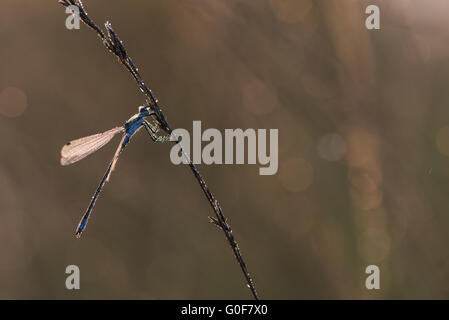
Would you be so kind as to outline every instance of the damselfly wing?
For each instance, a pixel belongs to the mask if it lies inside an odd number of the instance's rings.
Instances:
[[[104,132],[81,138],[71,141],[64,145],[61,151],[61,165],[65,166],[76,162],[86,157],[99,149],[108,143],[116,134],[121,133],[125,131],[124,127],[116,127],[112,129]]]

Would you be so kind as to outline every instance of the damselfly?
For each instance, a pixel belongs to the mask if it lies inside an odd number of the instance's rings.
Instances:
[[[156,98],[152,92],[144,83],[135,64],[125,49],[122,42],[108,21],[105,25],[107,34],[89,17],[80,0],[58,0],[65,7],[76,7],[80,18],[84,23],[97,33],[107,49],[118,58],[119,62],[123,64],[137,83],[141,91],[146,97],[146,106],[139,108],[139,113],[130,118],[123,127],[118,127],[105,132],[76,140],[70,142],[63,147],[61,153],[61,165],[67,165],[82,159],[105,145],[118,133],[124,133],[122,139],[110,164],[76,230],[77,237],[79,237],[84,229],[94,205],[104,185],[114,168],[120,154],[126,146],[133,135],[144,126],[154,141],[159,141],[157,132],[161,131],[169,136],[170,140],[177,144],[191,170],[215,213],[215,217],[209,217],[211,222],[218,226],[224,233],[230,245],[244,275],[248,286],[256,300],[258,298],[257,293],[230,226],[217,199],[213,195],[199,171],[185,152],[178,140],[169,126],[159,106]],[[147,121],[146,118],[150,118],[152,122]]]
[[[85,213],[81,219],[76,230],[76,236],[79,237],[85,228],[96,201],[104,185],[109,179],[111,174],[114,169],[120,155],[135,133],[144,127],[149,134],[153,141],[160,141],[157,134],[161,128],[161,122],[157,118],[157,111],[149,106],[141,106],[138,113],[133,116],[122,126],[111,129],[107,131],[71,141],[64,145],[61,151],[61,165],[66,166],[81,160],[92,153],[98,150],[109,142],[115,136],[119,133],[123,133],[120,143],[98,187],[95,192],[89,205]],[[171,133],[171,129],[162,127],[167,133]]]

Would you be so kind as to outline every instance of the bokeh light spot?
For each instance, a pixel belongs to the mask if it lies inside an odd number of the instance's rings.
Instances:
[[[319,155],[324,159],[330,161],[336,161],[341,160],[344,156],[346,152],[346,144],[343,138],[339,134],[334,133],[328,134],[323,136],[319,141],[317,147]]]
[[[7,117],[12,118],[20,116],[24,113],[26,109],[28,104],[26,95],[23,91],[18,88],[12,87],[8,87],[0,92],[0,114]]]
[[[350,195],[352,200],[355,207],[362,210],[372,210],[378,208],[382,203],[383,198],[383,194],[381,190],[377,190],[370,192],[365,192],[358,190],[354,188],[350,188]]]
[[[362,128],[355,128],[349,132],[346,138],[347,144],[347,161],[349,166],[354,167],[360,167],[373,166],[377,164],[377,156],[379,152],[379,137],[375,134],[368,131]]]
[[[281,185],[287,190],[291,192],[300,192],[305,190],[313,183],[314,177],[314,171],[312,166],[306,161],[300,158],[291,158],[282,163],[278,177],[279,177]]]
[[[365,169],[350,168],[348,174],[348,179],[352,187],[353,187],[361,192],[374,192],[381,187],[382,179],[381,171],[371,168],[371,170]]]
[[[243,105],[252,113],[258,116],[265,115],[270,113],[274,110],[278,103],[278,99],[274,91],[270,88],[262,81],[258,79],[254,78],[244,87],[243,96]]]
[[[325,100],[329,99],[335,96],[334,84],[332,78],[318,74],[320,71],[317,71],[318,73],[303,73],[300,78],[301,84],[305,91],[316,99]]]

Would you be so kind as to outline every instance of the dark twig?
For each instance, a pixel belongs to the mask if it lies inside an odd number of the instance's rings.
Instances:
[[[172,131],[158,105],[158,101],[152,91],[146,86],[141,77],[136,66],[132,60],[128,55],[123,43],[108,21],[105,25],[107,34],[90,19],[81,1],[79,0],[59,0],[58,2],[65,7],[76,6],[79,10],[80,19],[88,26],[96,32],[107,49],[118,58],[119,62],[121,62],[131,74],[142,92],[146,97],[146,101],[156,116],[159,128],[171,135]],[[242,256],[238,245],[233,235],[232,229],[227,220],[218,201],[215,198],[193,162],[184,151],[179,141],[175,140],[174,144],[178,144],[181,149],[184,156],[187,160],[190,168],[209,202],[215,214],[215,217],[209,217],[211,222],[220,228],[224,233],[230,245],[244,275],[247,285],[255,299],[258,300],[258,296],[253,282]]]

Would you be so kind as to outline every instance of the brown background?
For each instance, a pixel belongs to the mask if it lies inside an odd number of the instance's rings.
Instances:
[[[449,90],[448,0],[363,1],[359,0],[219,1],[173,1],[84,1],[89,15],[99,23],[111,21],[149,85],[157,95],[172,126],[191,129],[192,120],[201,120],[204,128],[279,128],[279,172],[273,176],[260,176],[256,165],[198,166],[228,215],[261,297],[272,299],[335,298],[449,298]],[[59,150],[66,141],[105,130],[124,123],[144,100],[130,77],[85,26],[71,32],[65,28],[66,13],[55,1],[1,0],[0,11],[0,298],[57,298],[194,299],[251,298],[223,234],[207,221],[211,210],[187,168],[170,164],[168,144],[154,144],[141,131],[128,147],[101,196],[82,240],[75,239],[73,232],[114,151],[118,139],[94,155],[70,167],[59,166]],[[381,30],[367,31],[364,24],[366,5],[377,4],[381,7]],[[365,266],[376,263],[381,269],[381,291],[365,290]],[[65,267],[73,263],[81,268],[81,291],[65,290]]]

